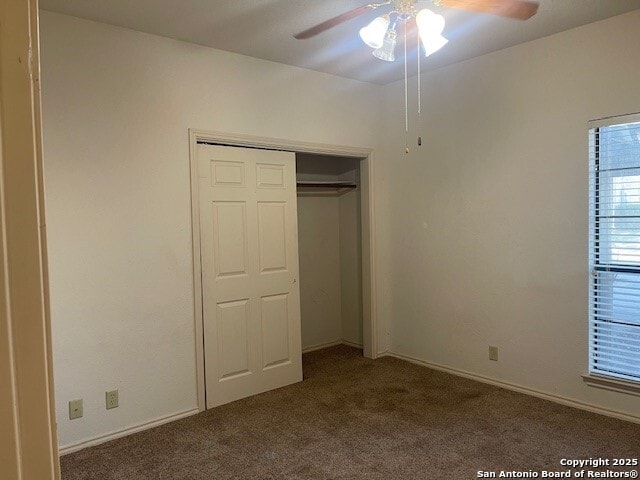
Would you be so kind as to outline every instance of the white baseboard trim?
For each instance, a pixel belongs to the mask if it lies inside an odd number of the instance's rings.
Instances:
[[[126,436],[184,418],[200,413],[197,407],[192,409],[153,419],[146,422],[114,431],[75,443],[66,445],[59,447],[59,452],[60,456],[66,455],[90,447],[94,446],[119,438]]]
[[[388,351],[379,356],[388,356],[396,358],[436,370],[488,384],[509,390],[529,395],[571,407],[627,421],[640,424],[640,416],[631,415],[626,413],[601,407],[562,396],[548,393],[527,387],[502,381],[465,371],[430,362],[413,357]]]
[[[303,354],[335,346],[339,345],[343,343],[342,340],[336,340],[331,342],[320,344],[315,345],[303,348],[302,351]]]
[[[390,356],[388,350],[381,350],[383,351],[378,351],[374,359],[380,358],[386,356]]]
[[[353,342],[345,340],[336,340],[331,342],[315,345],[303,348],[302,351],[303,354],[323,349],[339,345],[345,345],[361,349],[362,349],[364,345]]]
[[[341,344],[356,348],[361,349],[363,348],[363,345],[355,342],[352,342],[347,340],[343,340],[342,339]]]

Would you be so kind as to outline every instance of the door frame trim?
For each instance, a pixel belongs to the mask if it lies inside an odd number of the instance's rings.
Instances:
[[[37,0],[0,2],[0,139],[0,374],[2,381],[0,392],[0,423],[5,426],[0,434],[0,470],[6,473],[4,478],[53,480],[60,478],[54,388],[44,192],[39,34],[39,13]]]
[[[189,146],[191,194],[194,312],[197,397],[198,409],[202,411],[206,410],[202,282],[202,273],[200,236],[197,147],[198,142],[205,142],[222,145],[315,154],[340,156],[361,159],[361,196],[362,262],[363,316],[363,350],[366,357],[376,359],[378,354],[377,310],[375,254],[375,235],[374,154],[373,149],[326,144],[303,142],[285,139],[193,129],[189,129]]]

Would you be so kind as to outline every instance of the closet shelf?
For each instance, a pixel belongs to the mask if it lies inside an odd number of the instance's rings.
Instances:
[[[296,184],[298,191],[305,192],[311,192],[316,191],[338,193],[342,193],[352,189],[357,189],[357,184],[353,182],[327,182],[297,181]]]

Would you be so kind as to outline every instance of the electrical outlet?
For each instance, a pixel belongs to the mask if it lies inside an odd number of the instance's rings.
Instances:
[[[77,400],[69,401],[69,419],[71,420],[83,417],[83,402],[82,398]]]
[[[112,390],[114,391],[109,391],[105,392],[106,402],[106,409],[111,409],[115,408],[119,406],[118,394],[118,390]]]
[[[494,346],[489,346],[489,359],[493,361],[498,361],[498,347]]]

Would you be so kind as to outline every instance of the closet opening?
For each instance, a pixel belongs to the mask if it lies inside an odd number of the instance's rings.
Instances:
[[[361,348],[363,356],[376,359],[379,354],[379,328],[377,324],[374,225],[374,158],[372,149],[189,129],[190,144],[195,344],[198,408],[204,412],[210,398],[206,382],[205,351],[212,353],[211,342],[233,340],[236,330],[221,330],[218,340],[212,338],[211,320],[206,335],[203,306],[203,248],[214,251],[226,248],[224,267],[238,270],[231,260],[243,258],[255,263],[263,253],[273,261],[278,255],[277,232],[288,234],[291,217],[282,226],[276,221],[282,217],[272,214],[276,206],[286,203],[294,208],[295,235],[287,243],[300,251],[295,255],[297,262],[279,264],[278,273],[286,269],[291,275],[291,285],[300,279],[300,313],[294,289],[290,298],[294,307],[290,321],[301,328],[288,342],[278,342],[273,329],[251,328],[251,332],[268,332],[270,338],[248,342],[264,352],[266,340],[268,353],[285,352],[292,363],[302,359],[300,353],[339,344],[345,344]],[[214,201],[228,207],[218,219],[230,227],[213,229],[218,232],[228,232],[228,241],[211,248],[202,243],[202,231],[211,233],[211,225],[200,226],[201,192],[212,188],[214,194],[232,195]],[[223,302],[224,312],[244,313],[249,322],[259,312],[262,323],[290,310],[274,308],[284,302],[285,295],[279,290],[274,298],[242,296],[247,302]],[[243,228],[234,233],[228,229],[246,223],[249,228],[256,217],[249,209],[254,203],[247,203],[247,218],[243,220],[242,209],[234,208],[245,200],[235,198],[241,193],[251,195],[267,195],[257,216],[275,225],[266,236],[242,234]],[[210,158],[199,167],[199,156],[206,145],[244,148],[248,160],[230,158],[236,154],[225,153],[223,158]],[[258,257],[241,255],[235,238],[248,238],[250,243],[261,242],[265,250]],[[228,361],[255,358],[264,360],[262,355],[239,355],[245,350],[232,348],[224,350],[234,356]],[[291,163],[283,158],[272,165],[268,151],[279,151],[291,155]],[[292,189],[293,201],[270,198],[283,188]],[[274,373],[273,365],[286,364],[282,361],[247,370]],[[244,325],[221,316],[218,307],[214,321],[234,325]],[[257,305],[243,310],[240,304],[272,301],[266,307]],[[257,272],[257,266],[250,263],[248,273]],[[261,274],[266,279],[274,269],[268,269]],[[227,276],[233,282],[243,275]],[[254,244],[248,252],[261,251]],[[290,323],[273,321],[272,325],[285,325]],[[209,361],[221,361],[208,354]],[[256,155],[249,154],[249,150],[256,150]]]
[[[304,153],[296,153],[297,212],[298,218],[298,251],[299,261],[302,349],[303,353],[343,344],[363,349],[362,248],[360,168],[360,159],[345,157]]]

